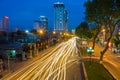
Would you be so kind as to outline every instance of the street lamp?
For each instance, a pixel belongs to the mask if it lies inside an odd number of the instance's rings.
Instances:
[[[107,30],[103,29],[102,28],[102,32],[105,32]]]
[[[119,30],[118,35],[120,35],[120,31]]]
[[[91,56],[94,52],[95,51],[91,48],[93,47],[87,47],[86,49],[90,56],[90,66],[91,64]]]
[[[44,32],[41,28],[39,32],[40,34],[41,36]]]
[[[29,33],[29,30],[25,30],[25,33]]]
[[[60,35],[62,35],[62,32],[60,32]]]
[[[56,33],[56,31],[53,31],[54,36]]]
[[[104,44],[105,39],[106,33],[105,35],[106,29],[102,29],[103,35],[103,46]]]

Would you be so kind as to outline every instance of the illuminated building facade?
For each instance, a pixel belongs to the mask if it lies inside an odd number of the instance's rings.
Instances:
[[[39,29],[40,23],[40,21],[36,20],[34,21],[34,25],[33,25],[35,30]]]
[[[57,31],[68,31],[68,13],[66,9],[65,10],[65,6],[64,3],[60,2],[56,2],[55,4],[54,2],[54,30]]]
[[[48,21],[47,17],[43,16],[40,16],[40,28],[43,28],[44,30],[48,30]]]
[[[46,32],[48,29],[48,21],[47,17],[43,16],[38,17],[41,19],[39,20],[34,21],[34,29],[39,30],[40,29],[44,29]]]
[[[8,16],[4,16],[2,20],[0,20],[0,27],[1,31],[3,31],[8,32],[9,30],[9,17]]]

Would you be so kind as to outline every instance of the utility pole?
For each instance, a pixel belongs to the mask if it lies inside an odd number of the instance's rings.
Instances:
[[[7,62],[8,66],[8,70],[10,73],[10,59],[9,61],[10,57],[8,52],[7,55],[8,62],[7,60],[8,64]]]

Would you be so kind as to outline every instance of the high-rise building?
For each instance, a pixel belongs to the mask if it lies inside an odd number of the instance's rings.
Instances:
[[[48,21],[47,17],[43,16],[40,16],[40,28],[43,28],[44,30],[48,30]]]
[[[64,23],[65,31],[68,31],[68,13],[66,9],[64,12],[64,17],[65,15],[64,19]]]
[[[38,17],[41,19],[39,20],[35,20],[34,23],[34,29],[39,30],[40,29],[44,29],[46,32],[48,29],[48,21],[47,17],[43,16]]]
[[[68,29],[68,13],[65,7],[64,3],[60,2],[56,2],[55,4],[54,2],[54,30],[57,31],[67,31]]]
[[[8,32],[9,30],[9,17],[8,16],[4,16],[2,20],[2,30]]]

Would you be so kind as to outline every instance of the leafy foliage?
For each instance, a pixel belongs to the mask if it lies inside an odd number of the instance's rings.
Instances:
[[[88,24],[86,22],[82,22],[76,29],[75,34],[76,32],[76,35],[82,38],[91,38],[92,37],[92,33],[90,32]]]
[[[99,33],[101,29],[101,27],[102,25],[107,26],[109,26],[109,33],[107,34],[111,35],[107,38],[107,44],[104,49],[105,50],[101,51],[101,55],[100,60],[104,59],[103,58],[103,54],[104,55],[108,48],[108,45],[112,37],[115,27],[115,26],[117,22],[114,21],[118,18],[120,18],[120,14],[119,16],[120,10],[120,0],[88,0],[85,4],[84,6],[86,7],[86,13],[85,11],[86,16],[86,20],[90,22],[96,22],[97,24],[97,29],[96,27],[97,31],[96,32],[93,41],[94,39],[93,44],[93,49],[95,45],[95,40],[96,40]]]

